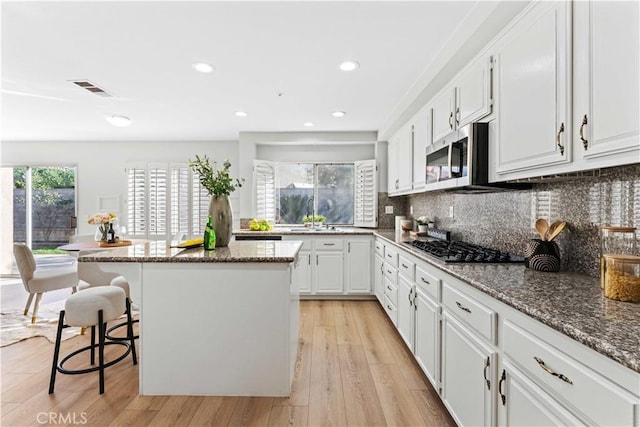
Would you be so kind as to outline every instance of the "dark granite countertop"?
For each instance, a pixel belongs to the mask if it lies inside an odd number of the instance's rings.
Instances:
[[[78,262],[157,262],[167,263],[202,262],[225,263],[290,263],[294,261],[302,245],[302,241],[250,241],[230,242],[228,247],[221,247],[211,251],[205,251],[202,246],[190,249],[174,248],[169,247],[166,241],[152,241],[144,244],[122,247],[102,251],[80,256]]]
[[[459,263],[444,263],[430,257],[423,252],[401,243],[411,239],[406,235],[397,234],[392,230],[377,230],[375,234],[411,253],[415,256],[435,266],[490,296],[510,306],[635,371],[640,373],[640,304],[621,302],[604,297],[598,278],[569,272],[551,273],[533,271],[525,268],[523,264]]]

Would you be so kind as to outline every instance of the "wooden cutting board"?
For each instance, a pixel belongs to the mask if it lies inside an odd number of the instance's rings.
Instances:
[[[120,241],[113,243],[109,243],[101,241],[99,242],[99,246],[102,247],[114,247],[127,246],[132,245],[132,241],[130,240],[120,240]]]

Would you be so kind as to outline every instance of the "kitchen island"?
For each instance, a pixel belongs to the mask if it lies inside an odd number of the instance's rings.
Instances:
[[[289,396],[292,382],[297,352],[299,308],[299,292],[292,276],[302,242],[288,241],[231,242],[228,247],[207,251],[200,247],[189,249],[169,248],[165,241],[155,241],[142,245],[126,247],[79,257],[79,262],[93,262],[104,271],[120,273],[129,280],[133,302],[140,306],[140,349],[139,394],[145,395]]]

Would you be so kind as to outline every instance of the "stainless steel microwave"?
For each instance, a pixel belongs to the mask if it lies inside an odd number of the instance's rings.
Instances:
[[[471,186],[491,186],[488,182],[488,123],[471,123],[434,142],[426,150],[426,189],[440,189],[463,188],[472,189]]]

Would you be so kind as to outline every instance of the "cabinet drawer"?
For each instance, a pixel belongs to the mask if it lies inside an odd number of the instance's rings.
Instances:
[[[398,268],[399,272],[412,281],[414,280],[415,276],[415,264],[407,259],[399,255],[398,260]]]
[[[387,263],[396,268],[398,267],[398,253],[394,250],[388,246],[386,246],[385,249],[385,263]]]
[[[329,250],[333,250],[342,251],[344,246],[344,241],[339,239],[319,239],[315,241],[315,251]]]
[[[385,246],[380,240],[376,240],[374,244],[375,248],[375,253],[379,255],[384,258]]]
[[[440,280],[423,269],[419,267],[416,267],[416,279],[415,279],[417,286],[432,297],[437,301],[439,301],[439,297],[438,292],[440,285]]]
[[[398,272],[396,268],[389,264],[389,263],[385,262],[384,265],[384,275],[386,279],[390,280],[393,284],[397,284],[397,278]]]
[[[384,291],[385,295],[394,306],[397,307],[398,293],[397,285],[389,281],[390,280],[385,279],[384,284],[385,286]]]
[[[397,326],[397,310],[395,306],[385,295],[383,307],[384,305],[384,309],[394,325],[395,326]]]
[[[283,235],[283,240],[290,241],[295,240],[304,242],[301,248],[301,250],[310,251],[312,250],[312,240],[308,238],[302,238],[301,236],[297,235],[285,235],[284,237]]]
[[[448,283],[443,283],[442,296],[443,305],[453,314],[458,318],[464,321],[467,325],[475,330],[491,343],[496,343],[496,322],[497,314],[473,298],[462,293],[453,288]]]
[[[510,321],[505,320],[503,331],[503,347],[506,354],[542,385],[547,392],[553,392],[556,396],[566,400],[573,406],[579,409],[589,419],[583,420],[592,425],[634,425],[634,415],[638,410],[640,403],[636,397],[624,390],[551,345],[526,331]]]

